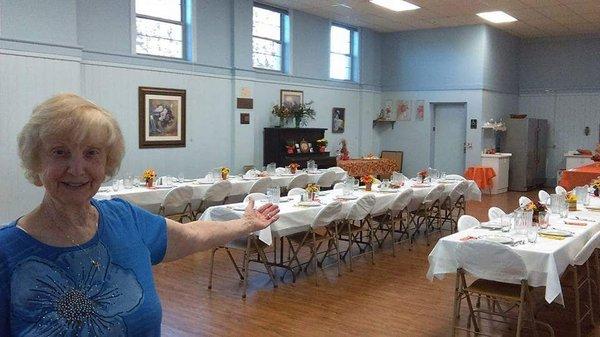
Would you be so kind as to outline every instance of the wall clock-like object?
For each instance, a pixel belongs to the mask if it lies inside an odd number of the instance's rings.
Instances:
[[[309,143],[304,140],[303,139],[300,143],[300,152],[303,153],[309,153],[310,151],[310,147]]]

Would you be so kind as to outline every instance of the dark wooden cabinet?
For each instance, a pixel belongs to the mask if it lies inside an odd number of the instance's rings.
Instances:
[[[319,168],[326,168],[336,166],[336,156],[331,156],[329,152],[319,153],[316,144],[316,140],[324,138],[325,128],[264,128],[264,150],[263,159],[264,165],[271,163],[276,163],[278,167],[286,166],[293,162],[298,163],[302,168],[306,167],[306,162],[313,159]],[[294,154],[288,154],[286,151],[286,144],[291,140],[295,144],[299,144],[303,140],[311,144],[313,152],[305,153],[299,153],[297,148]]]

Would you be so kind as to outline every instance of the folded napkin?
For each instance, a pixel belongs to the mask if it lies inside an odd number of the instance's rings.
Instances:
[[[568,225],[581,226],[586,226],[587,224],[587,222],[578,220],[569,219],[565,219],[564,222],[564,223]]]
[[[544,234],[540,233],[539,236],[545,238],[553,240],[563,240],[567,237],[554,235]]]

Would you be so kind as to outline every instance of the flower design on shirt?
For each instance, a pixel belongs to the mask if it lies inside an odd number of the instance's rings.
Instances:
[[[11,284],[12,312],[25,322],[29,322],[29,326],[24,327],[22,336],[126,336],[127,328],[122,317],[136,309],[141,303],[143,296],[142,288],[133,272],[111,263],[107,250],[101,242],[89,248],[70,251],[61,255],[53,262],[37,257],[29,258],[17,265],[12,275]],[[90,259],[98,262],[95,266]]]

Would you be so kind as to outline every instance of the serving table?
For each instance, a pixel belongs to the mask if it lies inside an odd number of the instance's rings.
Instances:
[[[387,158],[379,158],[375,159],[360,159],[338,160],[338,166],[348,172],[348,175],[356,177],[367,175],[391,175],[394,171],[398,171],[400,168],[397,162]]]
[[[600,163],[596,162],[591,164],[582,166],[577,168],[565,170],[562,174],[558,184],[568,190],[572,190],[574,188],[578,186],[589,185],[591,181],[599,177],[600,177]]]

